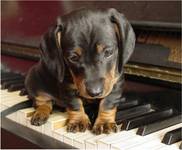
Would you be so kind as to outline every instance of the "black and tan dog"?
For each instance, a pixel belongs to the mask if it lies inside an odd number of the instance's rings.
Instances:
[[[65,106],[68,114],[67,129],[70,132],[84,131],[90,127],[90,121],[84,110],[83,103],[85,101],[100,101],[98,115],[96,120],[92,129],[95,134],[115,132],[117,128],[115,121],[115,116],[117,108],[117,101],[122,97],[123,73],[123,66],[127,61],[134,50],[135,40],[135,35],[131,26],[125,17],[115,9],[102,10],[80,9],[58,18],[57,24],[50,29],[44,36],[40,45],[41,53],[41,58],[38,64],[30,70],[26,79],[26,88],[29,94],[35,101],[35,106],[36,110],[31,120],[31,124],[38,126],[44,124],[47,120],[52,110],[52,106],[55,101]]]

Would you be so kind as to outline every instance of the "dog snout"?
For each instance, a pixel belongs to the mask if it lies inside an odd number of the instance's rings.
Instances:
[[[85,82],[86,88],[86,92],[87,90],[88,95],[92,97],[101,96],[103,92],[104,80],[102,79],[98,79],[100,80],[95,80],[87,81]]]

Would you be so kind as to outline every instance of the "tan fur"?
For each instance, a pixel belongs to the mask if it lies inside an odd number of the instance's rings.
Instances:
[[[79,110],[78,111],[74,111],[68,108],[67,109],[68,116],[67,125],[67,131],[70,132],[70,131],[73,132],[79,132],[77,131],[83,132],[87,129],[90,129],[90,124],[91,124],[89,119],[87,115],[85,113],[82,102],[83,101],[79,100],[80,104],[81,105]]]
[[[104,102],[104,98],[100,103],[98,116],[95,122],[95,124],[103,124],[107,122],[108,123],[114,123],[115,121],[116,111],[117,111],[116,107],[112,108],[114,109],[104,110],[103,104]]]
[[[100,53],[104,50],[105,46],[106,45],[101,44],[97,44],[96,49],[97,52]]]
[[[49,94],[43,92],[39,92],[39,94],[37,95],[40,95],[35,98],[36,111],[44,111],[46,113],[50,113],[52,110],[52,105],[51,96],[50,98]]]
[[[117,81],[119,77],[116,73],[115,68],[116,70],[115,64],[112,69],[111,68],[110,72],[107,73],[105,77],[104,90],[103,96],[105,97],[106,96],[111,92],[114,85]]]
[[[75,48],[74,50],[80,57],[82,54],[82,49],[80,48]]]
[[[96,97],[94,97],[94,98],[88,95],[86,91],[86,88],[84,83],[84,79],[80,76],[76,77],[72,72],[71,70],[71,72],[73,79],[74,82],[76,87],[77,87],[78,90],[80,95],[84,97],[89,99],[102,98],[106,97],[112,90],[112,89],[114,85],[117,81],[119,77],[116,73],[115,69],[115,67],[116,69],[115,64],[112,69],[105,75],[104,90],[102,96]]]
[[[68,119],[70,123],[71,123],[79,121],[80,119],[84,119],[83,120],[88,118],[86,114],[85,113],[82,102],[79,98],[78,100],[80,104],[80,109],[78,111],[74,111],[68,108],[67,107]]]

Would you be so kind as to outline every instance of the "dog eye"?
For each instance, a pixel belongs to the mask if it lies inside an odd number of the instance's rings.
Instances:
[[[104,55],[104,57],[108,58],[108,57],[112,56],[113,52],[113,50],[111,49],[106,49]]]
[[[79,56],[78,54],[74,53],[73,53],[68,57],[69,61],[74,62],[78,61],[80,57]]]

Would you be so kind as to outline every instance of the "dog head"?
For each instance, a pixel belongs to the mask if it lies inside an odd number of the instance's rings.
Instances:
[[[131,26],[125,17],[115,9],[102,10],[98,10],[80,9],[82,10],[77,10],[59,18],[58,17],[57,25],[50,30],[44,37],[41,46],[43,57],[46,61],[51,70],[55,70],[58,79],[62,82],[64,78],[65,63],[68,67],[73,77],[73,80],[81,96],[91,99],[102,98],[106,96],[111,92],[113,87],[117,80],[123,72],[123,66],[128,60],[134,49],[135,39],[135,35]]]

